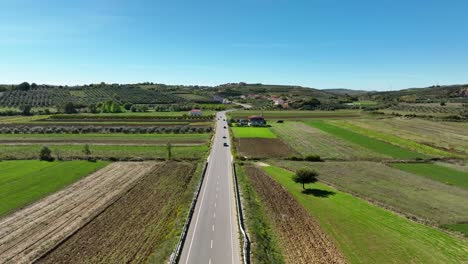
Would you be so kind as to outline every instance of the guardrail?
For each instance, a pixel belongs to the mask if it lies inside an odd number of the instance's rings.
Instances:
[[[233,173],[235,185],[236,200],[237,204],[237,209],[239,226],[243,237],[243,260],[244,264],[250,264],[250,240],[248,235],[245,229],[243,214],[241,203],[237,177],[235,164],[236,163],[232,162]]]
[[[185,223],[183,229],[181,236],[175,250],[171,256],[169,263],[174,264],[178,263],[179,260],[181,255],[182,249],[186,239],[189,228],[195,209],[196,204],[205,176],[208,165],[208,160],[204,165],[202,172],[200,181],[197,187],[193,197],[188,215]]]

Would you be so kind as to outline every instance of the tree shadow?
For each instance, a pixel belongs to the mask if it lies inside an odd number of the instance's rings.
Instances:
[[[331,191],[316,189],[306,189],[302,191],[303,194],[312,195],[316,197],[326,198],[332,195],[335,195],[336,193]]]

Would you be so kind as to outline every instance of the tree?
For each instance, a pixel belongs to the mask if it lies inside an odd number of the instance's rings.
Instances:
[[[73,103],[71,102],[69,102],[64,105],[64,113],[67,114],[72,114],[77,112],[77,111]]]
[[[89,106],[89,111],[92,113],[98,113],[98,108],[96,104],[92,104],[90,105]]]
[[[83,153],[87,156],[91,155],[91,151],[88,144],[85,144],[84,146]]]
[[[32,114],[31,112],[32,108],[32,106],[30,105],[22,105],[21,107],[20,105],[20,110],[22,115],[28,116]]]
[[[28,91],[30,88],[30,84],[28,82],[24,82],[20,84],[17,87],[18,90],[24,91]]]
[[[167,152],[168,160],[171,160],[172,156],[172,147],[171,143],[167,143],[166,148],[167,148]]]
[[[43,146],[40,151],[39,155],[39,159],[43,161],[52,161],[55,159],[52,156],[52,152],[47,146]]]
[[[305,168],[304,168],[297,170],[296,173],[295,173],[292,178],[294,182],[302,184],[303,189],[305,189],[305,184],[312,183],[316,182],[317,180],[318,173],[316,171]]]

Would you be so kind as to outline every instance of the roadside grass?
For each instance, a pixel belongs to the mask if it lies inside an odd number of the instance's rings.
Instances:
[[[447,167],[439,166],[434,164],[422,163],[394,163],[390,165],[398,169],[412,173],[446,184],[468,189],[468,172],[464,172],[453,169]]]
[[[319,173],[319,181],[330,185],[340,190],[372,202],[380,206],[394,211],[411,219],[417,219],[421,222],[433,225],[451,224],[468,221],[468,190],[448,185],[408,172],[376,162],[359,161],[343,162],[303,162],[279,160],[270,162],[292,171],[303,167],[315,170]]]
[[[356,144],[381,154],[400,159],[428,158],[426,155],[414,152],[373,138],[351,131],[347,129],[336,126],[322,121],[308,121],[304,123],[316,128],[317,128],[330,134],[349,141]]]
[[[412,140],[405,139],[391,134],[386,133],[382,133],[377,131],[364,128],[354,125],[345,121],[330,121],[331,124],[347,129],[353,132],[386,142],[393,145],[397,146],[430,156],[435,157],[464,157],[446,151],[434,148],[426,145],[420,144]]]
[[[104,134],[92,133],[87,134],[0,134],[0,140],[4,140],[21,142],[23,140],[42,140],[46,141],[63,140],[72,140],[76,139],[85,140],[96,140],[100,141],[105,140],[131,140],[154,141],[173,142],[182,141],[186,141],[207,142],[210,138],[211,134],[206,133],[194,134],[134,134],[112,133]]]
[[[287,121],[284,123],[273,123],[271,129],[276,134],[302,155],[319,155],[322,159],[341,160],[372,160],[385,158],[389,158],[389,157],[373,151],[366,148],[329,134],[321,130],[305,124],[301,122],[291,121]]]
[[[236,138],[274,138],[278,137],[268,128],[264,127],[231,127],[231,128],[233,132],[233,136]]]
[[[317,218],[323,228],[335,241],[347,259],[351,263],[454,263],[461,263],[466,260],[468,249],[468,241],[452,236],[434,228],[415,223],[353,196],[339,191],[321,183],[308,184],[307,187],[332,194],[325,198],[302,193],[302,186],[293,182],[291,178],[293,173],[277,167],[263,167],[266,172],[287,189],[313,216]]]
[[[19,160],[17,161],[4,161],[0,162],[0,217],[15,210],[23,207],[62,188],[99,169],[109,164],[109,162],[101,161],[94,162],[82,161],[52,162]]]
[[[275,234],[272,224],[268,218],[267,213],[261,200],[258,196],[245,173],[244,166],[236,165],[236,171],[239,182],[241,192],[242,202],[245,212],[246,223],[252,244],[252,263],[284,263],[284,259]]]
[[[468,222],[466,222],[464,223],[448,224],[442,225],[442,227],[452,231],[459,232],[463,234],[464,234],[464,236],[468,238]]]
[[[91,151],[91,157],[107,159],[113,158],[120,159],[163,159],[167,158],[167,150],[166,146],[146,146],[123,145],[96,145],[88,144]],[[0,159],[37,159],[42,145],[0,145]],[[209,149],[207,145],[198,145],[194,146],[172,146],[172,158],[177,159],[197,160],[202,158]],[[49,147],[52,151],[52,155],[55,157],[59,156],[64,159],[73,159],[80,158],[84,159],[88,156],[83,153],[84,144],[69,145],[65,144],[63,145],[50,145]]]

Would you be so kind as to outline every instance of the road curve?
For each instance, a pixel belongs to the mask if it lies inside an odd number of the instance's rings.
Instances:
[[[232,171],[232,156],[230,151],[229,132],[227,126],[225,112],[221,112],[217,114],[216,127],[216,132],[210,155],[208,161],[208,167],[206,173],[184,245],[182,251],[179,263],[184,264],[194,263],[198,264],[203,263],[213,264],[222,263],[230,263],[234,264],[241,263],[241,253],[236,208],[233,178]],[[222,146],[226,141],[229,146]]]

